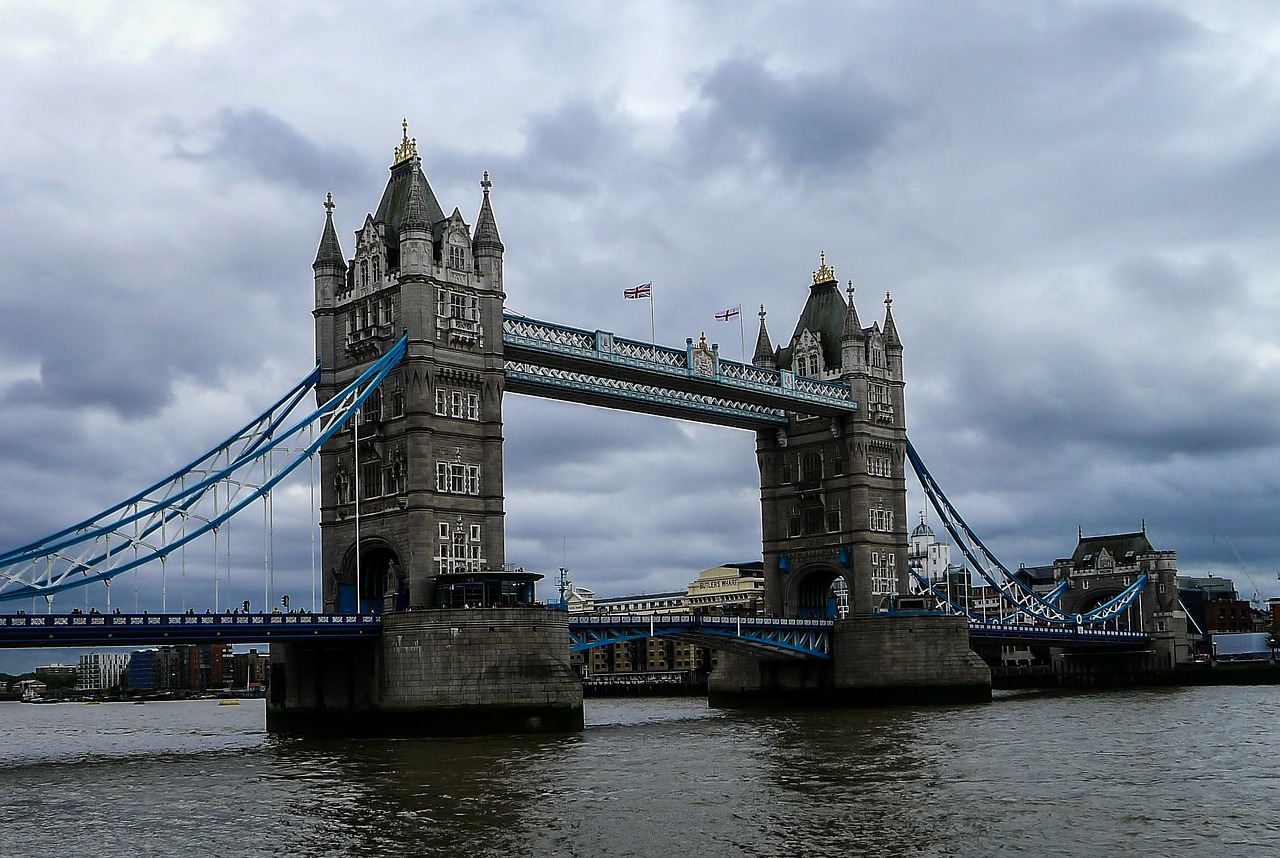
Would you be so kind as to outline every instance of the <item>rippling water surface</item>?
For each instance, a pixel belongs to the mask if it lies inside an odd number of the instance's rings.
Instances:
[[[1107,856],[1134,851],[1182,856],[1260,856],[1280,853],[1280,687],[1006,696],[987,706],[828,712],[740,713],[709,710],[702,700],[588,700],[586,732],[570,736],[451,740],[333,741],[282,740],[264,735],[262,702],[220,707],[216,701],[145,704],[0,704],[0,855],[77,855],[328,856],[503,855],[634,856],[716,855],[805,856]]]

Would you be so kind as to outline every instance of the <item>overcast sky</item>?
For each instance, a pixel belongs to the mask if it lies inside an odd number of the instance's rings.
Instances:
[[[0,549],[41,536],[128,495],[217,442],[308,371],[314,357],[311,267],[331,190],[343,249],[380,196],[405,117],[442,206],[474,223],[485,169],[506,253],[508,308],[535,317],[647,339],[648,304],[621,300],[623,287],[653,281],[658,340],[676,345],[704,330],[732,358],[740,354],[739,327],[714,321],[713,313],[741,303],[750,347],[761,303],[774,339],[790,335],[821,253],[855,287],[863,324],[882,319],[886,291],[905,347],[908,434],[961,513],[1007,564],[1041,564],[1071,554],[1077,536],[1147,529],[1157,548],[1177,550],[1182,574],[1232,576],[1245,597],[1280,593],[1280,35],[1280,9],[1272,2],[954,2],[310,3],[42,2],[0,4],[0,240],[6,265],[0,292]],[[681,589],[702,568],[761,555],[754,434],[510,396],[505,403],[508,560],[613,595]],[[307,506],[282,499],[277,508],[277,589],[310,595]],[[243,597],[261,601],[261,557],[244,560]],[[192,564],[189,602],[211,603],[212,581]]]

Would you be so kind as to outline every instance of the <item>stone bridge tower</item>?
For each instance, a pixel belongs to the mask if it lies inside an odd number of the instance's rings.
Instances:
[[[766,330],[763,311],[753,363],[804,377],[843,383],[850,386],[858,411],[841,419],[792,415],[786,428],[757,432],[757,454],[761,477],[763,549],[767,611],[780,617],[830,616],[835,599],[847,597],[849,616],[866,616],[887,605],[896,593],[906,593],[907,560],[904,387],[902,349],[887,295],[884,323],[862,327],[849,286],[847,302],[823,254],[809,290],[808,298],[790,340],[775,349]]]
[[[316,344],[323,375],[316,394],[321,403],[356,377],[403,335],[408,334],[407,355],[360,410],[359,418],[323,447],[321,513],[325,610],[355,610],[359,579],[359,604],[366,610],[435,607],[438,576],[502,568],[504,560],[502,426],[503,363],[502,359],[503,247],[490,204],[488,174],[482,182],[483,197],[473,232],[456,208],[446,217],[423,171],[414,140],[409,139],[406,127],[379,204],[355,233],[354,257],[345,261],[333,223],[331,200],[314,266]]]
[[[821,664],[748,658],[723,652],[707,683],[712,706],[845,705],[990,700],[991,672],[970,648],[968,624],[962,617],[878,613],[899,593],[907,593],[906,442],[902,348],[887,295],[884,323],[862,327],[849,286],[847,302],[824,255],[810,285],[808,298],[790,340],[775,349],[765,328],[763,311],[753,364],[800,376],[848,385],[858,410],[839,418],[790,415],[786,427],[757,432],[757,455],[761,478],[762,529],[766,611],[781,618],[841,617],[832,624],[830,661]]]
[[[505,567],[502,446],[504,251],[490,204],[488,174],[473,231],[456,208],[446,217],[422,171],[416,147],[406,128],[378,206],[356,232],[353,257],[344,259],[333,222],[331,198],[314,266],[315,334],[322,376],[316,395],[324,403],[405,335],[408,351],[353,420],[321,449],[321,521],[325,611],[382,613],[381,635],[354,641],[298,641],[271,646],[267,729],[356,735],[438,735],[579,730],[583,727],[582,685],[568,661],[568,615],[532,606],[534,574]]]

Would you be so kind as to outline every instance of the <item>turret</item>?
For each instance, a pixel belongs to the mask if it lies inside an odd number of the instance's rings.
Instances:
[[[404,217],[400,225],[400,261],[402,273],[406,276],[424,276],[430,273],[432,260],[432,245],[431,226],[419,183],[410,181],[408,198],[405,206]],[[413,169],[416,174],[418,167],[416,154],[412,156],[414,162]]]
[[[848,299],[846,313],[841,338],[842,370],[846,374],[862,370],[865,357],[865,336],[855,306],[853,285],[850,280],[847,291]]]
[[[758,367],[776,369],[776,355],[766,328],[765,322],[766,312],[762,304],[759,312],[760,326],[752,364]]]
[[[891,377],[898,380],[903,379],[902,353],[903,349],[891,311],[892,299],[890,294],[886,292],[885,303],[886,307],[883,334],[887,364]]]
[[[313,266],[315,289],[315,309],[328,309],[333,307],[336,293],[342,288],[345,278],[347,266],[344,260],[332,216],[335,205],[330,192],[324,205],[326,210],[326,219],[316,257]]]
[[[479,275],[487,281],[496,281],[496,286],[500,288],[504,247],[499,235],[490,202],[490,190],[492,186],[488,172],[484,171],[481,183],[483,198],[481,208],[477,217],[473,241],[473,254]]]

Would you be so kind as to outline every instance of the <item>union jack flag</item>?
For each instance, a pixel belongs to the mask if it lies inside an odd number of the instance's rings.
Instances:
[[[714,315],[717,320],[726,322],[740,315],[741,309],[740,305],[726,310]]]
[[[627,299],[651,298],[651,282],[647,282],[635,287],[624,290],[624,298]]]

